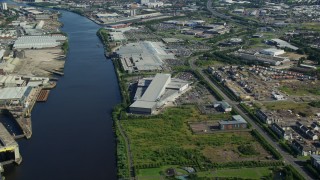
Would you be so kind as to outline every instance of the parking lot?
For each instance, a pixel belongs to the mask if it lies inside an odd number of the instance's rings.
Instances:
[[[137,29],[132,29],[124,33],[126,38],[131,42],[144,41],[146,40],[151,41],[160,41],[161,39],[161,38],[157,36],[153,33],[152,34],[151,30],[145,27],[140,27]]]
[[[178,105],[187,104],[193,104],[198,105],[200,106],[213,104],[216,100],[213,96],[203,85],[197,84],[197,85],[177,99],[176,102]]]

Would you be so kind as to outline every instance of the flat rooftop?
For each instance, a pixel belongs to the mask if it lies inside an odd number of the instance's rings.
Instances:
[[[156,76],[155,76],[150,84],[143,95],[140,100],[145,101],[150,101],[148,102],[157,101],[164,92],[165,88],[166,88],[167,84],[169,84],[171,80],[171,75],[169,74],[156,74]]]
[[[145,41],[141,42],[135,43],[130,43],[120,47],[117,53],[120,57],[121,62],[124,69],[128,71],[132,71],[139,70],[137,71],[152,70],[161,70],[162,68],[163,60],[168,59],[175,59],[174,54],[168,53],[164,50],[164,44],[160,42],[156,42]]]
[[[25,86],[27,87],[8,87],[0,89],[0,100],[4,100],[17,99],[21,99],[24,95],[28,94],[28,91],[32,90],[31,89],[31,87]]]
[[[129,106],[131,107],[129,108],[136,108],[153,109],[161,106],[165,104],[169,101],[172,101],[179,96],[180,96],[182,91],[188,86],[188,82],[183,80],[177,79],[171,79],[171,75],[169,74],[163,74],[159,73],[153,78],[144,78],[139,80],[137,86],[138,86],[134,97],[135,102]]]
[[[287,42],[283,40],[279,39],[272,39],[272,41],[276,42],[278,45],[278,47],[285,48],[285,47],[295,50],[300,49],[298,47],[294,46]]]
[[[152,109],[156,106],[157,102],[151,102],[145,101],[137,100],[132,104],[130,105],[131,109],[133,107],[141,108]]]

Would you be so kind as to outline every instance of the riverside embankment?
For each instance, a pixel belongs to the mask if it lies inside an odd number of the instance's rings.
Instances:
[[[62,11],[62,16],[60,20],[64,25],[62,31],[68,35],[69,41],[69,50],[64,70],[64,76],[60,78],[57,87],[51,91],[49,100],[45,103],[37,104],[34,108],[32,114],[32,124],[33,134],[31,140],[19,140],[20,151],[24,159],[20,166],[10,166],[5,168],[5,176],[7,180],[32,179],[116,179],[116,169],[115,140],[111,115],[112,108],[121,101],[117,79],[112,62],[105,59],[103,46],[95,33],[101,27],[84,17],[70,12]]]

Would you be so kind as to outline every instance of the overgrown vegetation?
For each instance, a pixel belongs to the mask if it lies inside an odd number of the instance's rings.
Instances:
[[[252,135],[257,138],[260,143],[261,143],[263,147],[269,151],[274,157],[276,159],[281,160],[282,158],[281,154],[268,143],[256,130],[252,130]]]
[[[310,106],[320,108],[320,101],[313,101],[309,103]]]
[[[66,54],[67,53],[69,49],[69,45],[68,41],[65,41],[62,45],[61,47],[64,53]]]
[[[102,28],[100,28],[97,33],[98,36],[101,40],[104,45],[105,48],[107,52],[111,52],[112,47],[109,45],[109,33],[106,29]]]
[[[259,163],[255,161],[221,162],[212,162],[210,156],[216,156],[213,154],[205,154],[206,150],[214,149],[230,151],[244,144],[254,144],[261,147],[259,143],[247,132],[239,132],[235,133],[231,132],[226,133],[208,134],[194,135],[189,129],[187,122],[192,121],[198,121],[206,116],[200,114],[196,108],[192,106],[182,106],[168,109],[161,115],[145,117],[141,116],[134,119],[120,121],[128,136],[131,141],[131,149],[133,154],[135,166],[137,169],[141,169],[159,167],[166,165],[186,165],[194,167],[201,171],[210,169],[214,167],[220,168],[225,167],[242,167],[269,166],[273,163],[273,165],[280,165],[272,161],[267,161]],[[256,157],[257,157],[259,153],[253,153],[251,150],[250,155]],[[250,147],[244,147],[244,149],[250,149]]]
[[[243,144],[239,146],[238,149],[241,154],[246,155],[258,155],[259,153],[252,144]]]

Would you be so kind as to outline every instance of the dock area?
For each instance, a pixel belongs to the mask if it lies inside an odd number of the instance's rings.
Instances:
[[[64,76],[64,73],[60,71],[56,70],[44,69],[46,71],[56,75],[63,76]]]
[[[24,135],[27,139],[31,138],[32,132],[31,116],[31,112],[37,100],[42,89],[42,88],[38,87],[40,88],[35,88],[31,91],[29,96],[28,97],[28,106],[26,107],[7,107],[7,109],[13,116],[16,120],[22,130]]]
[[[18,164],[20,164],[22,160],[22,158],[19,151],[19,147],[18,144],[12,136],[3,125],[4,124],[0,123],[0,154],[5,153],[11,152],[12,153],[9,157],[5,157],[5,158],[2,156],[0,157],[5,159],[1,159],[2,162],[1,163],[2,165],[7,164],[14,162]],[[11,158],[11,155],[13,159],[9,159]]]
[[[41,90],[37,98],[37,102],[46,102],[48,98],[50,91],[51,90]]]

